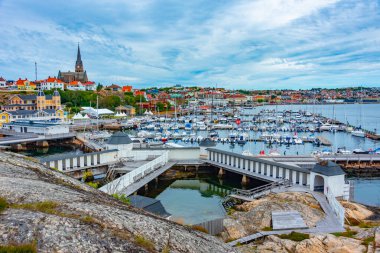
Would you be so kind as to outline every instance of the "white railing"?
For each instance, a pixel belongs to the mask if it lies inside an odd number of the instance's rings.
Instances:
[[[109,194],[112,194],[117,193],[151,173],[162,166],[164,166],[168,161],[168,151],[166,151],[160,156],[136,169],[135,169],[119,178],[116,179],[100,188],[100,190]]]
[[[344,225],[345,214],[345,210],[344,208],[334,196],[331,192],[328,192],[326,195],[326,196],[331,208],[332,208],[334,212],[337,216],[339,220],[340,225],[343,227]]]
[[[343,187],[343,199],[347,201],[350,199],[351,182],[349,181],[345,183]]]

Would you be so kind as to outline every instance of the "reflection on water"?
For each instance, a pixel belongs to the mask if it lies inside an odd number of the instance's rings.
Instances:
[[[241,176],[233,174],[227,174],[226,178],[220,179],[215,174],[202,174],[196,178],[165,181],[160,181],[155,190],[151,190],[146,196],[153,197],[160,200],[167,211],[172,214],[173,218],[181,220],[186,224],[196,224],[205,221],[224,217],[225,213],[221,203],[224,197],[229,194],[231,189],[236,187],[241,188]],[[247,188],[252,188],[264,184],[264,182],[257,180],[251,180]]]
[[[372,206],[376,206],[380,207],[380,179],[355,179],[350,182],[354,184],[354,193],[353,200],[356,202]]]
[[[68,146],[59,146],[51,145],[51,146],[43,148],[27,148],[29,149],[18,153],[20,153],[27,156],[35,157],[39,157],[39,158],[51,155],[64,153],[77,152],[77,151],[74,147]]]

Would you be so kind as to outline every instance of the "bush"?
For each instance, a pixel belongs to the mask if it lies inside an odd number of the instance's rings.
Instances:
[[[35,243],[31,243],[29,244],[11,245],[0,245],[0,253],[37,253],[37,247]]]
[[[153,251],[154,249],[154,244],[148,239],[147,239],[141,235],[137,235],[135,238],[135,240],[136,244],[137,244],[142,247],[150,251]]]
[[[265,227],[261,230],[264,231],[273,231],[273,228],[271,227]]]
[[[229,215],[229,216],[236,212],[236,210],[232,207],[231,207],[227,209],[227,215]]]
[[[300,233],[296,232],[295,233],[294,231],[289,234],[283,234],[278,236],[282,239],[286,239],[299,242],[300,241],[304,241],[302,240],[308,239],[310,238],[309,234]]]
[[[90,182],[94,180],[94,177],[92,171],[85,171],[83,174],[83,181],[86,182]]]
[[[7,208],[8,206],[8,204],[5,198],[1,197],[0,198],[0,212],[1,212]]]
[[[128,198],[127,197],[125,194],[120,194],[114,193],[116,194],[112,194],[113,197],[121,201],[126,204],[130,204],[130,199]]]

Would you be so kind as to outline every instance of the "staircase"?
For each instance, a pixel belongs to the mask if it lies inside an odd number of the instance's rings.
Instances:
[[[284,179],[283,180],[275,182],[251,189],[247,190],[237,189],[233,189],[231,193],[228,197],[230,198],[234,198],[246,201],[252,201],[252,200],[257,198],[268,194],[274,190],[276,189],[289,187],[293,184],[289,181],[290,180]]]

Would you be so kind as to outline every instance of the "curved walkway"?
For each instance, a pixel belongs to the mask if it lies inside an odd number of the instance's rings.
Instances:
[[[285,189],[279,189],[272,192],[278,193],[283,192],[304,192],[312,194],[314,198],[318,201],[321,207],[325,214],[324,218],[317,222],[316,227],[305,229],[278,230],[274,231],[261,231],[251,235],[243,237],[239,239],[227,243],[231,246],[235,246],[238,244],[245,244],[257,239],[268,235],[285,234],[289,234],[294,231],[304,233],[325,233],[342,232],[346,230],[340,225],[337,217],[334,212],[331,208],[324,194],[317,192],[312,191],[306,188],[302,187],[293,186]]]

